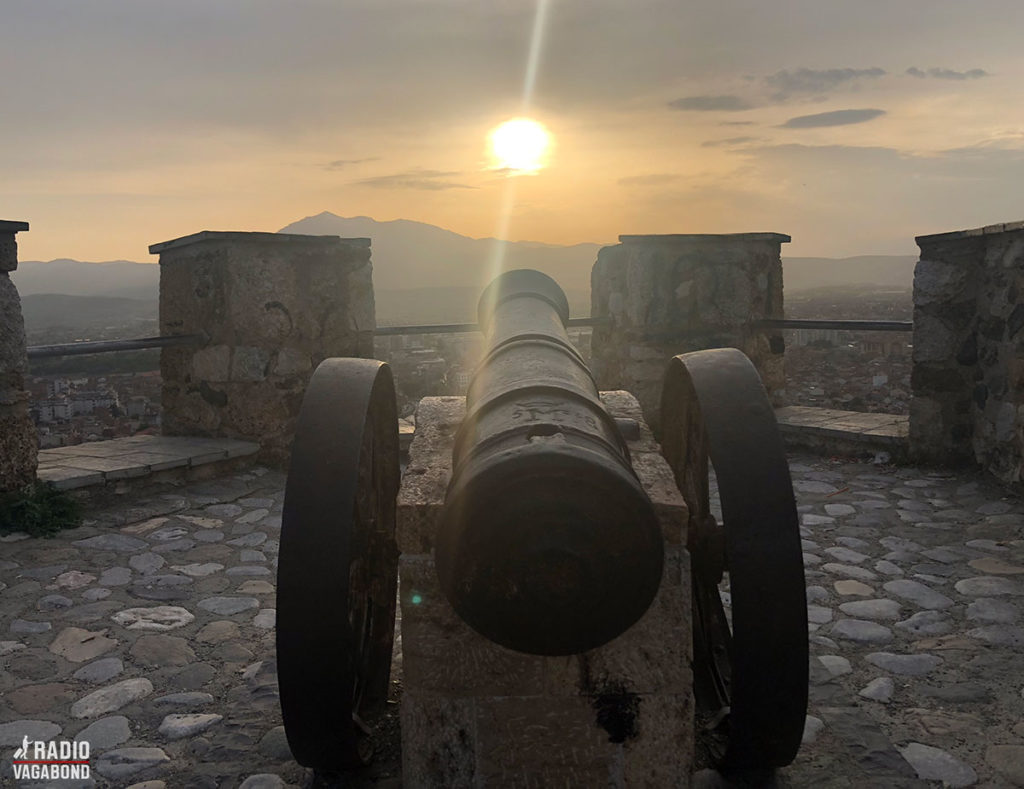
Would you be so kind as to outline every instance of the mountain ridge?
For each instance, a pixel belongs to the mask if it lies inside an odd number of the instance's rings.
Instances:
[[[536,268],[554,277],[566,292],[576,315],[586,314],[589,302],[590,272],[602,244],[555,245],[529,241],[500,243],[492,238],[476,239],[426,223],[402,219],[379,221],[363,216],[344,218],[327,211],[286,225],[280,232],[371,238],[378,320],[382,323],[449,322],[472,320],[476,295],[491,277],[497,254],[504,251],[503,268]],[[50,261],[23,261],[11,276],[23,297],[38,295],[139,299],[153,304],[158,297],[159,269],[155,262],[109,261],[92,263],[60,258]],[[792,294],[823,287],[866,286],[911,289],[916,255],[864,255],[845,258],[783,257],[784,292]],[[35,328],[48,316],[72,319],[72,315],[60,316],[60,305],[30,304]],[[87,307],[84,302],[79,305],[95,319],[98,306]],[[137,314],[145,310],[139,305],[123,305]],[[78,309],[73,302],[64,302],[66,310]]]

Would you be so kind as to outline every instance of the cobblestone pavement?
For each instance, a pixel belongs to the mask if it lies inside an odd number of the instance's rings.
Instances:
[[[95,786],[268,788],[302,783],[306,773],[290,759],[280,722],[274,663],[274,579],[284,478],[279,473],[256,469],[235,476],[140,497],[93,514],[85,526],[50,540],[0,537],[0,783],[11,783],[11,755],[24,736],[41,739],[78,736],[91,742]],[[1024,504],[984,477],[835,462],[795,455],[790,462],[802,518],[811,631],[811,700],[803,750],[780,782],[792,786],[1024,786],[1024,670],[1019,657],[1024,566]],[[392,750],[373,779],[394,785],[398,759]]]
[[[782,774],[790,786],[883,787],[927,785],[1007,787],[1024,785],[1024,669],[1018,652],[1024,637],[1020,624],[1024,591],[1024,504],[987,477],[829,462],[815,457],[791,457],[790,465],[801,517],[810,628],[811,686],[804,747],[795,764]]]

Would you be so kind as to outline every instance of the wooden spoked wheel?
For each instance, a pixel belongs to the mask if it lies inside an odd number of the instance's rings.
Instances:
[[[808,695],[808,639],[805,584],[798,519],[788,466],[774,414],[756,369],[742,351],[726,348],[679,355],[671,360],[664,383],[661,412],[662,447],[689,508],[688,548],[691,555],[693,603],[694,694],[699,717],[707,728],[702,741],[708,761],[723,773],[758,774],[792,762],[802,739]],[[723,522],[719,525],[712,511],[709,459],[717,482]],[[731,618],[722,602],[721,584],[728,583]]]
[[[316,369],[303,400],[295,436],[284,498],[277,584],[277,651],[280,698],[287,740],[298,763],[328,773],[365,765],[372,759],[371,723],[386,703],[394,632],[398,556],[395,540],[396,499],[399,482],[399,456],[395,391],[389,366],[376,360],[339,358],[326,360]]]

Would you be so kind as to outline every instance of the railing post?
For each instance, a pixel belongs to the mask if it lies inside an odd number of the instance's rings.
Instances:
[[[753,360],[773,401],[779,403],[784,395],[783,342],[781,329],[758,330],[753,324],[760,319],[783,318],[781,244],[791,241],[789,236],[776,233],[743,233],[722,235],[662,235],[620,236],[620,245],[602,248],[592,272],[592,317],[609,319],[609,323],[594,328],[591,365],[600,390],[627,389],[639,399],[648,422],[657,430],[662,378],[668,361],[675,354],[717,347],[736,347]]]
[[[206,231],[149,247],[160,256],[160,326],[162,335],[205,334],[210,338],[205,346],[163,348],[161,355],[163,432],[167,434],[230,437],[259,442],[261,460],[276,464],[286,463],[301,401],[313,369],[325,358],[336,356],[372,357],[375,322],[369,239],[260,233]]]
[[[9,275],[18,268],[16,233],[29,230],[28,222],[0,221],[0,493],[14,490],[29,484],[35,479],[38,455],[38,441],[28,408],[29,394],[25,388],[24,377],[27,370],[26,339],[19,294]]]

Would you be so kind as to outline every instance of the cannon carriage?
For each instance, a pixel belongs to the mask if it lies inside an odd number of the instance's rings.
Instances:
[[[463,398],[434,398],[422,410],[401,493],[394,388],[387,364],[363,359],[327,359],[310,381],[299,419],[286,490],[278,574],[278,666],[282,710],[289,743],[297,761],[324,774],[364,765],[372,755],[371,725],[386,701],[400,566],[406,681],[402,714],[405,785],[688,784],[694,761],[732,775],[762,776],[791,762],[799,747],[806,711],[808,659],[804,577],[794,496],[774,416],[753,364],[737,349],[713,349],[672,358],[662,392],[660,451],[628,393],[601,394],[565,332],[569,308],[558,284],[538,271],[512,271],[499,276],[481,296],[478,321],[487,341],[483,360]],[[717,487],[722,519],[714,514]]]

